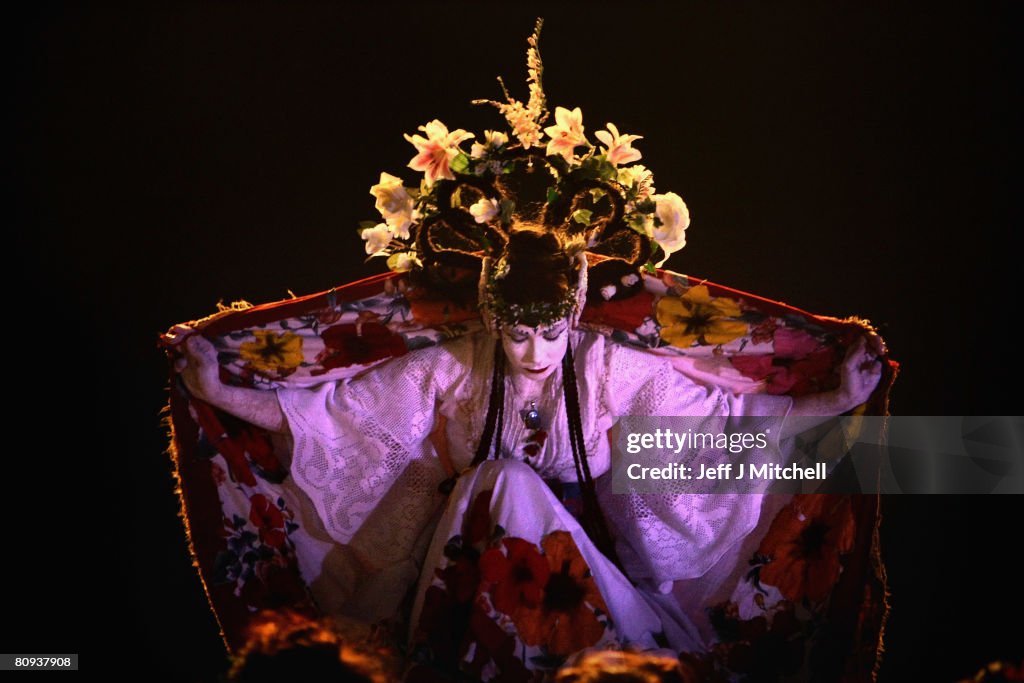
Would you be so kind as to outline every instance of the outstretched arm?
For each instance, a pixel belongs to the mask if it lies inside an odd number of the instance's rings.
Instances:
[[[883,346],[879,337],[873,335],[870,342],[863,336],[848,350],[841,369],[842,376],[840,388],[832,391],[806,395],[796,398],[782,429],[782,438],[790,437],[814,427],[859,405],[868,399],[881,379]]]
[[[195,396],[247,422],[276,433],[289,433],[288,423],[282,412],[275,392],[228,386],[220,381],[216,350],[210,342],[198,334],[192,334],[183,344],[183,357],[176,361],[175,368],[181,375],[188,390]]]

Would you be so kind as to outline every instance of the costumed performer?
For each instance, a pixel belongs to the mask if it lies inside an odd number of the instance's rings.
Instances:
[[[386,222],[363,231],[368,253],[386,257],[393,270],[408,271],[419,287],[479,307],[483,328],[403,355],[346,379],[268,391],[223,383],[217,349],[199,334],[188,337],[176,367],[191,395],[243,421],[291,440],[289,472],[330,538],[350,551],[333,593],[316,596],[323,607],[352,618],[403,624],[409,661],[456,676],[526,680],[557,669],[569,656],[587,648],[668,648],[677,653],[701,650],[703,639],[688,610],[671,591],[673,582],[700,577],[756,527],[762,496],[750,494],[698,494],[681,481],[656,494],[615,495],[601,478],[617,465],[608,435],[621,415],[690,416],[701,431],[721,432],[726,421],[742,417],[780,424],[770,448],[785,451],[787,438],[866,402],[881,377],[880,349],[860,339],[845,353],[839,388],[800,396],[738,393],[696,382],[664,359],[620,343],[578,324],[587,301],[621,301],[639,292],[659,250],[664,259],[683,245],[689,212],[677,194],[655,195],[650,171],[627,164],[640,158],[632,143],[638,136],[621,135],[612,124],[596,135],[605,145],[595,148],[583,136],[582,113],[558,107],[543,145],[540,124],[546,116],[535,35],[530,39],[531,102],[499,104],[519,144],[491,130],[468,156],[458,146],[472,135],[434,121],[420,128],[427,136],[406,136],[420,152],[409,165],[425,174],[418,192],[385,173],[373,191]],[[524,186],[542,168],[555,179],[544,200],[529,204]],[[710,450],[702,457],[736,456]]]

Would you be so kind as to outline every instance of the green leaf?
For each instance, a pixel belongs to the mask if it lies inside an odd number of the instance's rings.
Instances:
[[[579,209],[574,211],[571,216],[572,220],[586,226],[590,225],[592,216],[592,211],[587,209]]]
[[[580,167],[573,172],[573,176],[582,179],[595,179],[599,176],[596,164],[593,159],[587,159],[582,163]]]
[[[642,213],[647,213],[645,214],[653,213],[656,209],[656,202],[652,199],[648,198],[641,202],[636,205],[636,210]]]
[[[388,256],[386,263],[389,270],[394,270],[397,266],[400,254],[396,253]]]
[[[559,198],[559,194],[554,186],[547,189],[547,203],[552,204],[556,202]]]
[[[646,232],[644,228],[646,220],[643,214],[633,213],[628,216],[627,221],[630,228],[643,235],[646,236]]]
[[[450,201],[450,206],[453,208],[462,207],[462,200],[461,195],[462,187],[460,186],[452,193]]]
[[[453,158],[450,164],[451,170],[456,173],[467,173],[470,166],[470,161],[468,156],[464,153],[461,152]]]
[[[568,174],[570,167],[564,158],[561,155],[555,154],[546,157],[547,163],[553,168],[554,168],[559,176]]]
[[[515,201],[508,199],[504,199],[499,204],[499,210],[500,220],[502,224],[511,224],[515,207]]]
[[[652,262],[648,261],[643,267],[643,271],[651,275],[655,275],[657,271],[655,267]]]
[[[604,154],[593,156],[583,161],[580,167],[576,172],[582,178],[591,179],[612,180],[616,179],[618,174],[617,169],[611,164],[607,160]]]
[[[592,198],[595,203],[606,195],[606,191],[600,188],[594,188],[590,190],[590,192]]]
[[[651,246],[652,250],[649,259],[650,263],[654,261],[658,255],[661,250],[662,252],[660,245],[656,242],[651,241]]]

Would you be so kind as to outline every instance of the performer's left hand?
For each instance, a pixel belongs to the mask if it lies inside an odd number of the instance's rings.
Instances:
[[[795,399],[782,428],[782,437],[786,438],[817,426],[831,417],[843,414],[868,400],[880,381],[884,360],[885,348],[879,336],[872,334],[867,337],[860,337],[848,350],[840,369],[841,387],[832,391],[804,395]]]
[[[848,349],[841,370],[841,385],[836,394],[836,399],[844,411],[849,410],[867,401],[880,381],[884,361],[882,357],[885,350],[881,338],[876,335],[869,337],[861,337]]]

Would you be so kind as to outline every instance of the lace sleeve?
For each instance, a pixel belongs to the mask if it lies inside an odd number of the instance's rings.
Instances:
[[[293,437],[292,479],[308,494],[331,536],[341,543],[348,543],[383,499],[399,499],[394,515],[407,518],[406,531],[414,534],[439,500],[435,486],[445,477],[427,437],[434,424],[436,403],[441,395],[459,382],[466,370],[465,354],[468,346],[460,341],[412,352],[351,380],[324,384],[308,389],[278,389],[277,396]]]
[[[744,538],[757,524],[762,498],[757,493],[693,493],[692,483],[682,480],[660,480],[656,493],[635,491],[616,494],[611,491],[611,477],[606,477],[599,490],[605,514],[617,535],[617,549],[631,577],[667,592],[674,580],[701,576],[732,546]],[[610,345],[606,352],[607,363],[604,396],[606,409],[614,416],[690,416],[685,425],[697,431],[720,432],[742,418],[742,431],[768,429],[777,435],[793,401],[788,397],[757,394],[734,395],[719,388],[702,386],[676,371],[668,360],[618,345]],[[709,449],[701,454],[701,459],[719,459],[734,455]],[[628,464],[621,460],[631,456],[613,452],[613,472]],[[666,465],[671,454],[666,450]],[[770,447],[779,448],[777,440]]]

